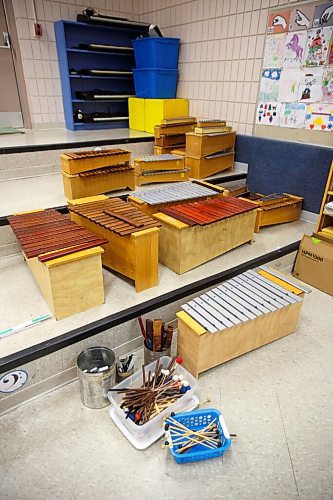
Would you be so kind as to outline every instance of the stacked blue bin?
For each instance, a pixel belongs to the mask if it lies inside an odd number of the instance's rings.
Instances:
[[[180,40],[179,38],[151,38],[140,38],[132,41],[133,45],[136,64],[136,69],[133,69],[136,96],[142,98],[176,98],[178,71],[178,59]]]

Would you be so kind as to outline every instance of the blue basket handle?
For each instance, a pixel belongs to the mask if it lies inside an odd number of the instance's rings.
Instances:
[[[222,415],[219,416],[219,421],[223,431],[225,438],[230,440],[230,435],[228,430],[224,419]]]

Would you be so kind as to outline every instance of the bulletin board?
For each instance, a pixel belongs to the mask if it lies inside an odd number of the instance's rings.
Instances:
[[[255,136],[333,146],[333,1],[322,1],[301,3],[286,7],[276,8],[269,13],[266,32],[266,36],[255,118]]]

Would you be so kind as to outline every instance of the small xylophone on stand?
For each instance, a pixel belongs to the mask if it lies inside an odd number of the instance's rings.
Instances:
[[[104,294],[101,255],[103,251],[100,245],[104,245],[107,241],[82,228],[63,215],[52,209],[37,211],[13,215],[8,218],[11,227],[22,248],[23,255],[50,308],[57,319],[61,319],[104,303]]]
[[[252,242],[256,217],[256,206],[252,203],[247,201],[229,197],[229,198],[212,199],[175,205],[161,209],[154,217],[162,223],[160,235],[159,256],[160,261],[175,272],[181,274],[202,264],[246,242]]]
[[[157,221],[147,216],[129,204],[118,198],[110,198],[103,195],[70,201],[69,208],[71,219],[108,242],[104,246],[103,265],[120,273],[134,280],[136,292],[140,292],[148,288],[158,285],[158,237],[161,224]]]
[[[134,206],[143,212],[150,216],[161,210],[161,209],[174,204],[185,203],[192,201],[222,197],[225,194],[223,188],[208,183],[203,181],[187,181],[178,184],[155,188],[144,191],[138,191],[128,197],[128,201]]]
[[[184,367],[197,377],[202,372],[259,347],[295,332],[299,317],[304,294],[309,292],[309,288],[304,286],[296,280],[268,268],[264,271],[247,271],[227,281],[183,305],[181,311],[177,313],[178,321],[178,341],[177,352],[182,357]]]
[[[180,156],[169,154],[165,154],[161,155],[147,155],[134,158],[135,180],[137,186],[151,183],[170,182],[181,182],[189,179],[189,174],[188,176],[189,169],[184,167],[184,158]]]
[[[87,151],[69,152],[61,155],[62,173],[65,195],[68,200],[102,194],[116,190],[129,188],[134,191],[135,185],[134,169],[130,164],[130,151],[119,149],[108,149],[97,151]]]

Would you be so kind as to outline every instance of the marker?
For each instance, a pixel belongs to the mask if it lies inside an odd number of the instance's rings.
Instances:
[[[36,325],[46,320],[47,319],[51,318],[51,315],[45,315],[36,318],[32,320],[20,324],[6,330],[1,331],[0,334],[0,338],[2,338],[12,334],[17,333],[24,330]]]

